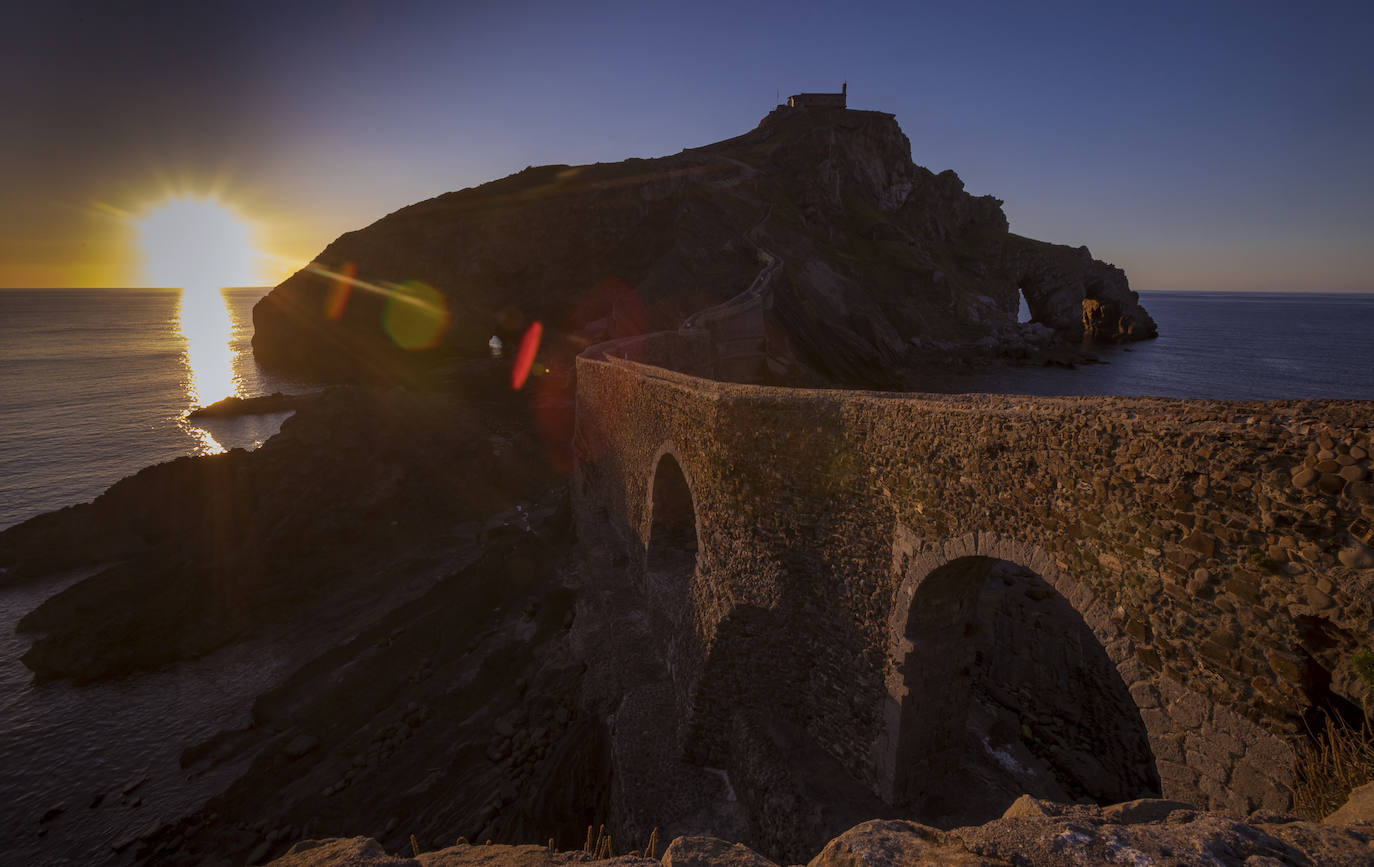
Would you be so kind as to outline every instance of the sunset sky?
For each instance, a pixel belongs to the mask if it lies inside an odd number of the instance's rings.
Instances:
[[[258,248],[278,258],[263,266],[262,283],[275,283],[337,236],[409,203],[545,163],[578,163],[664,155],[745,132],[790,92],[835,90],[847,79],[851,107],[895,112],[921,166],[958,171],[970,192],[1003,198],[1013,232],[1078,246],[1125,268],[1135,289],[1374,290],[1374,66],[1368,58],[1374,3],[1215,3],[692,3],[362,2],[230,4],[36,1],[9,5],[0,39],[0,172],[0,286],[119,286],[140,281],[132,220],[169,194],[215,195],[256,226]]]

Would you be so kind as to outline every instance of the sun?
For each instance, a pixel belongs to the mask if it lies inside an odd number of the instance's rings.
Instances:
[[[214,198],[181,196],[165,200],[134,220],[142,256],[142,282],[149,286],[213,291],[226,287],[259,285],[261,281],[260,263],[263,256],[256,250],[254,225]]]

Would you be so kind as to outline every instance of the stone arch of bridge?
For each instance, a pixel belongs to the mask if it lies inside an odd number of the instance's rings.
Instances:
[[[690,586],[697,569],[701,535],[699,511],[689,469],[672,442],[660,446],[652,462],[647,485],[642,534],[645,541],[643,571],[644,588],[661,613],[667,615],[674,632],[682,628],[689,609]]]
[[[697,634],[692,585],[698,569],[701,535],[701,519],[690,468],[675,445],[669,440],[659,448],[650,465],[641,533],[644,540],[643,590],[649,601],[650,616],[671,676],[674,699],[679,715],[679,737],[686,734],[686,720],[691,718],[692,685],[696,682],[704,661],[704,648]]]
[[[1064,574],[1044,551],[995,534],[978,533],[908,558],[891,615],[882,732],[874,752],[879,792],[888,802],[914,809],[928,820],[979,821],[994,817],[1023,791],[1061,801],[1086,797],[1104,803],[1160,794],[1159,778],[1146,726],[1119,671],[1130,645],[1088,588]]]
[[[646,492],[643,534],[645,540],[646,568],[665,559],[676,559],[678,569],[689,560],[694,568],[701,533],[695,490],[689,470],[673,443],[667,442],[660,447],[652,461]]]

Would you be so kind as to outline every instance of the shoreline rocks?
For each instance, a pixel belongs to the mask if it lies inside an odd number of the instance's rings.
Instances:
[[[275,392],[269,395],[250,397],[231,396],[203,407],[196,408],[188,414],[188,418],[224,418],[260,414],[268,414],[294,411],[303,403],[312,399],[315,395],[305,394],[285,394],[281,392]]]

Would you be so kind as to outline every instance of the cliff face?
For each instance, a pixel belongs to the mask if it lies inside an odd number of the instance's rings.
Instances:
[[[493,334],[509,344],[535,319],[569,351],[591,341],[677,326],[690,314],[733,297],[749,286],[766,261],[781,261],[763,304],[767,325],[800,371],[820,380],[855,385],[880,384],[910,361],[911,341],[922,338],[971,343],[1016,319],[1019,290],[1037,319],[1068,340],[1131,340],[1154,336],[1156,328],[1121,271],[1078,250],[1012,236],[998,199],[969,196],[952,170],[936,174],[911,162],[909,142],[891,115],[864,111],[778,109],[745,135],[659,159],[581,166],[545,166],[408,206],[330,244],[311,265],[277,287],[254,309],[256,355],[266,365],[327,378],[386,378],[417,361],[484,353]],[[355,275],[364,285],[350,285],[336,274]]]

